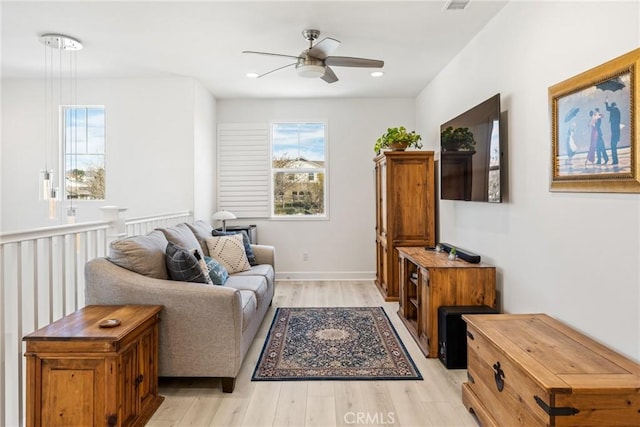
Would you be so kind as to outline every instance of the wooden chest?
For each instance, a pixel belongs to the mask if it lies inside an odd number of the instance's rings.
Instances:
[[[26,345],[27,384],[26,427],[87,426],[130,427],[143,426],[153,414],[164,398],[158,395],[158,328],[159,316],[162,306],[148,305],[102,306],[95,305],[85,307],[25,337]],[[118,319],[108,328],[99,327],[104,320]]]
[[[577,427],[602,426],[640,426],[640,365],[588,338],[560,322],[544,314],[493,315],[462,315],[467,324],[468,364],[468,381],[462,385],[462,396],[465,406],[476,415],[483,426],[573,426]]]

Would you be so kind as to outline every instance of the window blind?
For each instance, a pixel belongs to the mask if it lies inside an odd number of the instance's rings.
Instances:
[[[266,218],[270,216],[270,130],[268,124],[256,123],[227,123],[218,125],[217,133],[218,185],[218,201],[219,209],[227,210],[233,213],[239,218]]]

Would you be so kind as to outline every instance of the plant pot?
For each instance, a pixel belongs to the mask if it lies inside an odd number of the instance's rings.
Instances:
[[[397,142],[389,145],[389,148],[393,151],[403,151],[407,148],[409,144],[404,142]]]

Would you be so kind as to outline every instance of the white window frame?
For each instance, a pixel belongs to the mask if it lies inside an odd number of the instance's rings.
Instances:
[[[329,190],[330,186],[329,147],[329,128],[327,120],[272,120],[269,125],[269,129],[270,149],[269,156],[270,174],[269,178],[270,184],[270,219],[278,221],[308,221],[329,220]],[[324,175],[324,190],[323,194],[324,214],[320,215],[275,215],[274,173],[276,172],[273,167],[273,126],[280,124],[303,124],[305,123],[313,123],[322,124],[324,128],[324,168],[322,168]],[[291,173],[314,173],[318,172],[319,168],[302,168],[300,169],[284,169],[279,172],[291,171]]]
[[[107,143],[107,126],[106,109],[105,105],[66,104],[59,107],[59,149],[60,157],[59,162],[60,166],[59,187],[61,190],[61,200],[73,200],[74,203],[78,202],[82,203],[91,202],[104,202],[107,198],[106,191],[107,157],[106,159]],[[82,108],[86,109],[97,108],[101,108],[104,112],[104,152],[101,154],[104,160],[105,190],[104,198],[100,199],[69,199],[67,191],[66,181],[67,159],[66,141],[65,140],[66,135],[65,131],[66,127],[65,116],[66,109],[73,109],[75,108]]]

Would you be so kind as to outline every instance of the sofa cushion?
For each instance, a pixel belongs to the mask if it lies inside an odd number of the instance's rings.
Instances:
[[[212,232],[213,228],[210,224],[202,220],[198,220],[193,223],[187,223],[187,225],[191,230],[196,238],[199,242],[202,248],[204,256],[210,256],[209,253],[206,241],[207,238],[212,236]]]
[[[214,258],[223,265],[230,274],[247,270],[251,268],[246,256],[245,250],[243,244],[241,235],[235,234],[236,235],[213,237],[206,238],[210,256]]]
[[[266,278],[257,275],[253,276],[241,276],[237,274],[229,276],[225,286],[240,290],[247,290],[255,293],[257,302],[260,307],[265,302],[265,297],[268,291],[268,287]],[[267,304],[271,302],[268,300]]]
[[[202,257],[197,249],[193,250],[187,250],[169,241],[166,248],[166,263],[170,278],[176,281],[204,283],[212,283],[207,267]]]
[[[163,233],[156,229],[145,236],[133,236],[113,241],[110,245],[108,259],[115,264],[123,268],[148,277],[165,280],[169,278],[165,261],[165,250],[168,242]]]
[[[257,310],[257,303],[255,294],[251,291],[245,290],[240,291],[241,298],[242,314],[243,321],[242,328],[243,333],[250,323],[252,319],[255,315]]]
[[[224,285],[227,280],[229,276],[228,272],[222,265],[213,258],[205,255],[205,260],[209,275],[214,285]]]
[[[159,229],[165,236],[168,241],[184,249],[190,250],[199,249],[202,253],[200,243],[186,223],[182,223],[172,227]]]
[[[249,262],[251,266],[257,265],[256,257],[255,257],[248,234],[245,230],[229,231],[225,232],[213,229],[210,234],[213,236],[221,236],[228,235],[241,234],[243,239],[243,243],[245,250],[246,255]]]
[[[268,283],[273,283],[275,274],[274,270],[272,266],[268,264],[258,264],[260,265],[253,266],[248,270],[241,272],[235,273],[234,276],[240,276],[238,277],[249,276],[261,276],[265,277]]]

